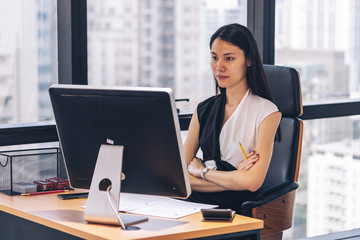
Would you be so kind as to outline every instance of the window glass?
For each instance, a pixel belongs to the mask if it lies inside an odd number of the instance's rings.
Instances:
[[[360,121],[357,117],[341,117],[316,120],[310,120],[304,121],[304,133],[303,140],[302,157],[300,165],[299,184],[300,186],[296,194],[294,220],[292,228],[284,232],[284,240],[298,239],[308,237],[359,228],[360,224],[358,220],[360,216],[360,187],[359,183],[360,179],[358,172],[360,168],[360,143],[359,139]]]
[[[275,53],[275,64],[294,67],[299,71],[302,87],[303,100],[305,104],[310,102],[327,100],[359,98],[360,81],[360,1],[350,0],[337,1],[333,0],[276,0]],[[360,215],[360,190],[358,186],[359,175],[354,172],[360,168],[359,153],[359,116],[332,118],[317,120],[305,121],[304,128],[304,135],[299,180],[300,188],[297,192],[294,224],[292,228],[284,233],[284,239],[296,239],[356,228],[360,227],[358,219]]]
[[[37,122],[52,119],[52,112],[47,89],[51,85],[57,82],[57,17],[56,1],[50,0],[14,0],[12,1],[0,0],[0,124],[11,123]]]
[[[190,98],[189,103],[178,103],[180,109],[194,109],[199,101],[203,100],[208,96],[215,94],[214,82],[210,67],[210,59],[209,40],[212,33],[223,24],[236,22],[246,25],[246,0],[225,0],[221,1],[213,0],[136,0],[132,1],[118,0],[88,0],[88,69],[89,85],[119,85],[165,87],[171,87],[175,93],[175,98]]]

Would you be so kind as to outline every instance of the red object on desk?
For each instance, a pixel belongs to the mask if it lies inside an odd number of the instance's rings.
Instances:
[[[57,177],[53,177],[55,178],[49,178],[45,180],[52,182],[53,184],[54,182],[55,188],[53,189],[66,189],[70,187],[69,182],[68,180]]]
[[[65,192],[70,190],[56,190],[54,191],[44,191],[40,192],[28,193],[21,194],[22,196],[26,196],[39,195],[45,194],[56,193]]]
[[[37,180],[33,182],[33,183],[37,185],[38,192],[39,191],[45,191],[54,190],[55,188],[55,184],[53,182],[46,180]]]

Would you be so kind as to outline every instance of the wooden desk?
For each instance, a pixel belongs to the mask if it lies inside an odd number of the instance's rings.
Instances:
[[[208,222],[202,221],[201,213],[198,213],[175,220],[161,218],[149,217],[149,221],[143,223],[137,224],[142,229],[137,231],[122,231],[120,227],[86,223],[84,220],[84,209],[80,207],[86,205],[86,199],[64,200],[57,199],[57,194],[51,194],[32,196],[15,196],[11,197],[0,193],[0,239],[49,239],[53,240],[58,239],[77,239],[79,238],[90,239],[183,239],[200,238],[214,236],[206,239],[219,239],[221,234],[224,237],[235,236],[241,239],[241,236],[247,235],[247,239],[260,239],[260,229],[264,227],[261,220],[245,217],[240,215],[236,215],[232,223],[226,222]],[[16,236],[12,238],[8,237]]]

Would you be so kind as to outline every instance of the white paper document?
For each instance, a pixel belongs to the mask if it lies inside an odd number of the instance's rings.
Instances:
[[[191,202],[175,199],[164,197],[151,196],[136,194],[120,193],[120,204],[119,211],[137,214],[152,216],[170,218],[179,218],[198,212],[202,209],[206,209],[213,208],[217,207],[217,205],[204,204]]]

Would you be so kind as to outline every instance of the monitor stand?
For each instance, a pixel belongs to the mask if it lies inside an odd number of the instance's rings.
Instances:
[[[85,221],[94,223],[98,223],[122,226],[122,229],[127,230],[135,230],[140,228],[128,225],[130,225],[142,222],[147,221],[148,217],[126,214],[118,214],[120,199],[121,177],[122,169],[123,151],[124,147],[115,145],[101,145],[98,156],[92,180],[84,214]],[[113,204],[116,209],[118,216],[116,216],[107,196],[107,189],[111,184],[110,194]]]

